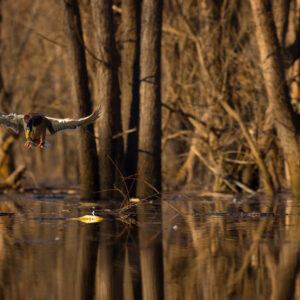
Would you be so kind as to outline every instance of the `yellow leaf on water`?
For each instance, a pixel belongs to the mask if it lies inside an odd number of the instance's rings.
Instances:
[[[98,216],[92,215],[86,215],[76,218],[70,218],[70,220],[75,220],[85,223],[95,223],[103,221],[103,218]]]
[[[134,203],[140,202],[140,199],[138,198],[129,198],[131,199],[128,201],[132,202],[136,202]]]

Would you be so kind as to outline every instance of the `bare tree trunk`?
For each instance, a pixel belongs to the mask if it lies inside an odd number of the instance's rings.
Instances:
[[[104,114],[103,118],[99,124],[100,138],[100,155],[99,153],[100,164],[99,164],[102,176],[100,176],[101,198],[108,198],[112,195],[112,191],[116,178],[116,167],[122,169],[121,163],[123,151],[123,142],[122,138],[113,139],[114,134],[121,132],[120,109],[119,90],[115,47],[114,43],[113,28],[112,0],[91,0],[93,18],[97,34],[97,38],[98,58],[99,58],[97,74],[98,87],[98,95]]]
[[[2,129],[0,132],[0,175],[3,179],[7,179],[9,175],[13,171],[15,167],[14,162],[14,157],[12,149],[12,146],[15,139],[11,134],[11,132]],[[11,98],[9,93],[5,90],[3,72],[2,64],[3,56],[3,42],[2,33],[3,35],[2,26],[2,11],[3,9],[2,4],[2,0],[0,0],[0,108],[1,112],[8,112],[9,108],[11,104]]]
[[[284,47],[286,43],[286,37],[288,26],[288,19],[290,7],[291,0],[276,0],[274,1],[273,2],[273,8],[274,20],[277,34],[280,45]]]
[[[137,23],[138,14],[137,9],[137,0],[123,0],[122,3],[122,46],[123,44],[121,55],[121,74],[122,78],[121,83],[121,91],[122,127],[124,132],[130,128],[130,120],[131,110],[133,99],[133,85],[136,84],[134,79],[135,71],[134,67],[136,58],[137,50],[136,48],[138,36]],[[127,134],[124,137],[124,146],[125,152],[127,145]]]
[[[137,162],[137,158],[138,136],[137,132],[138,127],[139,107],[139,65],[140,43],[140,1],[134,0],[124,0],[122,3],[122,38],[123,46],[121,54],[121,69],[122,67],[121,76],[121,101],[122,123],[123,132],[126,132],[127,130],[136,128],[136,131],[128,134],[124,134],[125,168],[125,175],[128,176],[136,174]],[[130,192],[135,193],[134,188]],[[130,187],[132,182],[128,182]]]
[[[161,188],[161,106],[160,83],[161,39],[162,9],[162,1],[158,0],[143,0],[141,8],[142,13],[141,20],[141,42],[140,65],[140,110],[138,156],[138,169],[137,196],[143,198],[154,194],[153,187],[159,191]]]
[[[292,190],[294,195],[300,195],[300,157],[299,134],[296,129],[298,121],[291,105],[288,89],[286,82],[282,57],[280,51],[277,35],[272,13],[271,5],[269,0],[250,0],[254,19],[256,26],[256,34],[258,46],[260,52],[261,66],[269,102],[272,108],[273,112],[275,126],[284,155],[286,161],[289,169]]]
[[[80,116],[86,116],[92,112],[92,103],[88,86],[88,76],[86,66],[85,51],[82,36],[81,22],[80,17],[77,0],[64,0],[65,11],[66,35],[67,44],[69,55],[69,62],[71,71],[73,75],[74,87],[76,94]],[[90,199],[96,196],[95,194],[99,189],[98,160],[94,135],[93,125],[90,125],[85,128],[80,128],[79,155],[80,189],[80,194],[81,198]]]

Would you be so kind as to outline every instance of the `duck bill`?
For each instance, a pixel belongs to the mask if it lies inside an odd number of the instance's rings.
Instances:
[[[27,140],[29,138],[30,130],[31,129],[27,129],[25,135]]]

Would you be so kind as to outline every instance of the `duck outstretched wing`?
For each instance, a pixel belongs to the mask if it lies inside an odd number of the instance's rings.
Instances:
[[[64,118],[56,118],[46,117],[49,123],[48,128],[51,134],[54,134],[59,131],[76,129],[77,127],[89,125],[90,124],[97,120],[102,115],[100,111],[100,108],[98,108],[90,115],[86,117],[76,119]]]
[[[13,130],[14,132],[19,133],[22,128],[23,130],[23,123],[24,115],[21,115],[12,113],[8,114],[0,113],[0,125],[5,126]]]

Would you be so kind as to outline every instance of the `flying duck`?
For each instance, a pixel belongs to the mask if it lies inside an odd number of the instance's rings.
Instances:
[[[0,113],[0,125],[6,126],[14,131],[14,132],[19,133],[23,128],[25,132],[26,140],[25,147],[29,148],[33,147],[44,148],[46,147],[46,132],[47,128],[52,135],[59,131],[72,129],[76,129],[77,127],[84,126],[88,125],[92,123],[98,118],[100,117],[100,108],[97,108],[93,113],[86,117],[76,119],[64,118],[52,118],[38,113],[18,114],[12,113],[8,114]]]

